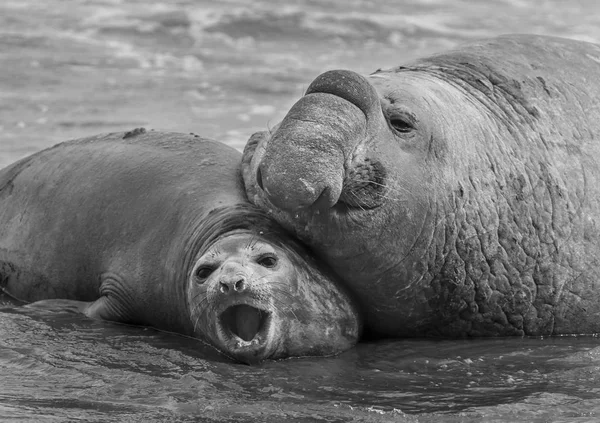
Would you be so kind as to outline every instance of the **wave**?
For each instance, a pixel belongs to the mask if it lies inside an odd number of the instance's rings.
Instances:
[[[283,42],[309,43],[318,42],[334,42],[351,45],[356,43],[373,42],[385,44],[395,43],[399,38],[404,39],[411,38],[416,39],[445,37],[449,36],[465,38],[480,37],[484,31],[476,30],[458,30],[447,14],[440,14],[420,8],[412,8],[409,13],[388,13],[384,10],[367,12],[349,11],[345,12],[341,3],[338,9],[326,11],[319,8],[307,9],[296,7],[290,7],[274,10],[267,8],[238,9],[224,13],[217,19],[213,18],[210,23],[196,22],[203,27],[203,33],[221,33],[233,39],[249,38],[259,42],[275,41],[279,43]]]

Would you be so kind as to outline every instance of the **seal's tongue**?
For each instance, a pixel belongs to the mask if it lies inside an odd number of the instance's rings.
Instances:
[[[246,341],[252,340],[260,329],[262,318],[262,314],[259,309],[246,305],[241,305],[236,307],[235,320],[236,334],[241,338]]]

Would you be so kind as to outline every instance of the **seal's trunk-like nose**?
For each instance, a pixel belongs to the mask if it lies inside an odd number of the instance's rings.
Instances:
[[[346,70],[334,70],[323,73],[319,76],[311,83],[306,92],[306,95],[313,93],[323,93],[332,94],[348,101],[356,106],[367,116],[371,115],[373,108],[379,106],[379,98],[377,93],[373,87],[366,78],[352,71]]]
[[[263,158],[257,169],[257,182],[271,202],[277,207],[283,210],[295,210],[309,207],[328,208],[334,206],[340,197],[346,167],[357,144],[363,142],[367,133],[369,118],[380,104],[375,90],[365,78],[351,71],[338,70],[327,72],[317,77],[309,87],[305,96],[293,106],[267,144]]]

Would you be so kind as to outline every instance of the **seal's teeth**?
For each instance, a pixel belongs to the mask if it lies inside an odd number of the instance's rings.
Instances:
[[[238,340],[235,344],[235,347],[238,349],[250,347],[256,347],[262,344],[262,338],[258,336],[257,336],[250,341],[245,341],[241,339],[238,338]]]

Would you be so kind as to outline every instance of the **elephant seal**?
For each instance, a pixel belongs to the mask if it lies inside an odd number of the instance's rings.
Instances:
[[[243,173],[249,200],[262,207],[313,249],[342,279],[357,296],[365,314],[365,331],[373,336],[446,336],[450,337],[600,333],[600,107],[600,46],[586,42],[532,35],[510,35],[482,41],[364,77],[348,70],[329,71],[316,78],[274,131],[255,134],[245,146]]]
[[[241,153],[223,144],[191,135],[137,130],[126,133],[115,133],[66,142],[30,156],[0,171],[0,289],[23,301],[41,301],[32,306],[75,308],[89,317],[149,326],[202,339],[236,360],[249,363],[292,356],[332,355],[350,348],[360,336],[360,319],[355,304],[327,269],[315,261],[304,248],[263,212],[250,204],[245,197],[240,171]]]

